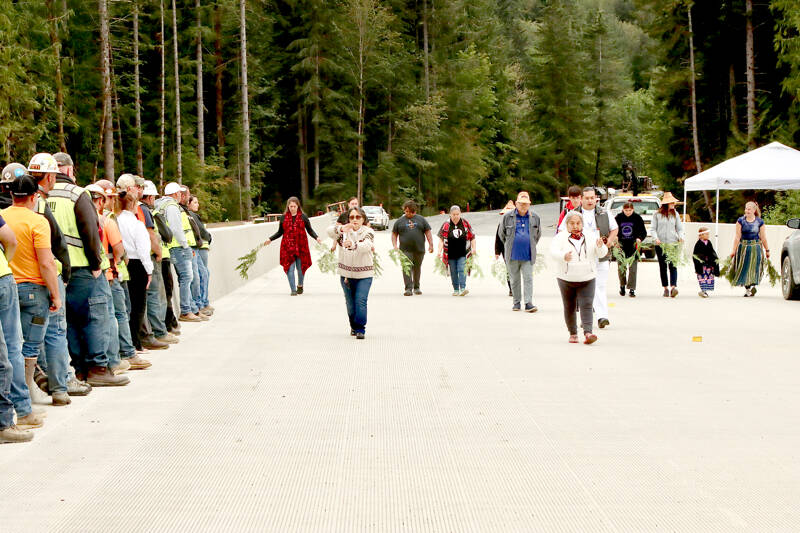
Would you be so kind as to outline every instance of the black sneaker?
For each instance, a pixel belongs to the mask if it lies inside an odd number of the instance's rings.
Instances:
[[[515,303],[512,308],[512,311],[519,311],[521,310],[521,306],[520,303]]]
[[[526,304],[525,307],[525,311],[529,313],[534,313],[538,311],[538,309],[535,305],[531,304]]]
[[[629,292],[629,297],[633,298],[636,297],[635,292],[632,288]]]
[[[350,331],[350,335],[352,336],[356,336],[356,334],[355,330],[351,329]]]
[[[410,290],[405,290],[403,295],[406,296],[412,296],[412,291]]]
[[[414,289],[414,294],[417,295],[421,295],[422,293],[423,292],[419,289]]]
[[[610,321],[608,319],[604,318],[600,318],[598,321],[598,327],[602,329],[609,325],[610,325]]]
[[[619,292],[620,296],[625,296],[625,288],[624,286],[620,286]]]
[[[303,295],[303,286],[298,286],[297,289],[297,294],[301,295],[302,293]]]
[[[357,340],[362,340],[365,338],[365,334],[361,332],[357,332],[355,336]]]

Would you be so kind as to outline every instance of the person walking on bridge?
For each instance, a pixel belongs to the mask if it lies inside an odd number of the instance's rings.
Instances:
[[[678,294],[677,284],[678,278],[677,267],[667,260],[664,250],[664,245],[683,242],[683,226],[675,207],[679,201],[668,191],[662,199],[660,209],[653,217],[651,226],[655,239],[655,249],[658,261],[664,297],[670,297],[675,298]]]
[[[428,252],[433,254],[434,248],[431,227],[426,219],[418,214],[418,205],[412,200],[407,200],[403,205],[404,216],[396,220],[392,230],[392,242],[394,249],[398,249],[412,262],[411,271],[407,274],[403,270],[403,276],[405,287],[404,296],[411,296],[412,294],[421,295],[420,284],[421,267],[425,254],[425,240],[428,240]]]
[[[505,214],[498,230],[500,239],[504,243],[505,258],[509,275],[513,297],[512,311],[520,311],[524,285],[525,312],[535,313],[538,309],[533,303],[533,266],[536,261],[536,247],[541,234],[541,226],[539,216],[530,210],[531,200],[528,192],[523,191],[518,194],[515,209]]]
[[[299,199],[295,197],[290,197],[287,202],[286,212],[279,218],[277,231],[264,242],[266,246],[276,239],[282,237],[280,249],[280,263],[287,276],[291,291],[291,296],[295,296],[304,292],[303,286],[305,273],[312,264],[308,242],[307,234],[316,241],[321,243],[321,239],[314,230],[308,217],[303,213]],[[295,281],[295,271],[297,276],[297,281]]]
[[[594,299],[595,281],[598,271],[599,259],[609,252],[599,233],[593,230],[584,230],[582,213],[571,211],[564,216],[565,230],[559,231],[551,243],[550,254],[557,264],[556,275],[563,302],[565,322],[570,335],[569,343],[578,343],[576,316],[576,306],[580,313],[585,344],[593,344],[598,338],[592,331],[593,323],[592,307]]]
[[[469,292],[466,288],[466,278],[468,273],[466,269],[466,260],[475,253],[476,241],[475,235],[469,222],[461,217],[461,208],[454,204],[450,209],[450,218],[442,224],[438,234],[440,240],[439,249],[439,254],[444,265],[449,268],[453,289],[453,296],[465,296]]]
[[[348,214],[348,224],[343,225],[335,224],[328,229],[328,234],[339,245],[338,262],[338,271],[344,294],[350,327],[350,334],[358,339],[364,339],[367,320],[367,302],[374,275],[374,231],[363,223],[368,219],[366,214],[362,208],[351,208]]]
[[[761,217],[758,205],[751,201],[746,203],[744,215],[738,218],[735,227],[736,231],[732,249],[734,280],[733,286],[744,286],[746,290],[744,297],[754,297],[765,270],[765,261],[769,261],[770,253],[767,241],[765,223]]]
[[[596,206],[598,199],[595,187],[584,187],[581,199],[581,205],[574,210],[581,213],[583,218],[583,227],[588,231],[599,233],[608,249],[616,245],[619,228],[615,218],[606,211]],[[601,329],[610,325],[607,296],[607,283],[608,279],[610,254],[598,257],[597,273],[596,275],[593,308],[598,317],[598,325]],[[566,230],[566,222],[562,221],[558,232]]]

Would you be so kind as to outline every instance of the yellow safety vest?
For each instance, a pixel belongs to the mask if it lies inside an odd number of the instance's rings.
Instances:
[[[115,263],[119,281],[122,282],[130,280],[130,277],[125,260],[124,254],[118,263]],[[103,264],[106,264],[110,266],[110,261],[113,260],[113,251],[107,251],[103,253],[104,259]],[[108,211],[104,211],[104,215],[108,217],[116,222],[117,220],[115,213]]]
[[[193,248],[197,246],[196,240],[194,234],[188,214],[181,208],[181,217],[182,225],[187,242],[188,246]]]
[[[84,251],[83,243],[80,237],[75,214],[75,205],[81,194],[89,194],[85,189],[73,184],[57,182],[54,187],[48,194],[47,202],[63,234],[67,245],[72,268],[89,267],[89,262]]]
[[[188,216],[184,221],[185,214],[179,204],[172,197],[167,197],[167,200],[161,204],[161,207],[155,207],[152,213],[164,215],[166,218],[166,210],[169,206],[173,205],[178,208],[181,215],[182,228],[185,232],[186,228],[186,224],[188,224]],[[173,230],[173,238],[171,242],[166,245],[162,242],[162,250],[164,258],[170,258],[169,250],[181,246],[174,235],[174,228],[169,228]],[[191,226],[189,226],[190,232],[191,230]]]
[[[41,197],[37,198],[37,202],[35,211],[39,214],[44,216],[46,204],[44,200]],[[63,267],[61,262],[54,256],[54,260],[57,267],[57,271],[58,275],[62,274]],[[49,220],[48,223],[49,226]]]
[[[0,253],[0,277],[3,277],[12,273],[10,267],[4,253]]]

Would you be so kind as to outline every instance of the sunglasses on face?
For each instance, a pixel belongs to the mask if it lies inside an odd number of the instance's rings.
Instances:
[[[360,215],[350,215],[349,218],[349,220],[354,220],[360,219],[364,218]]]

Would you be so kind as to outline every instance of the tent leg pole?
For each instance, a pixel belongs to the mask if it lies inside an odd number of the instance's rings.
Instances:
[[[686,222],[687,201],[687,193],[686,189],[684,189],[683,202],[683,222]]]
[[[719,237],[719,188],[717,188],[716,193],[716,209],[715,222],[716,226],[715,229],[715,248],[719,251],[719,245],[718,241]]]

